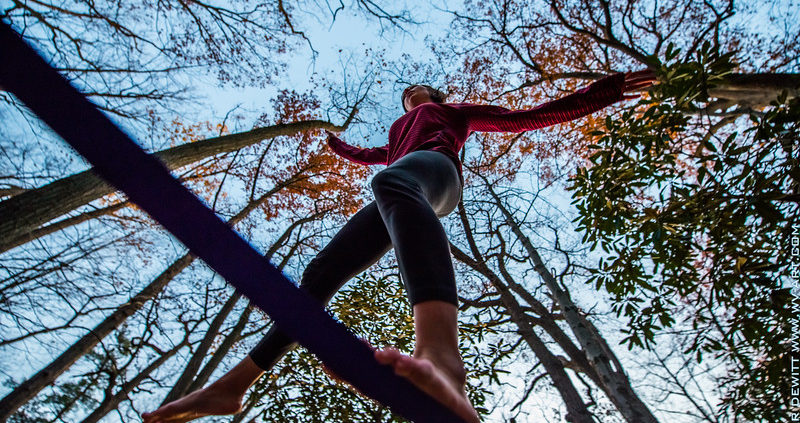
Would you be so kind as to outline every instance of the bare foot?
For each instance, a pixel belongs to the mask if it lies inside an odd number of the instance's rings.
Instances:
[[[390,365],[394,368],[396,374],[405,378],[469,423],[480,423],[479,416],[468,399],[465,392],[465,372],[460,357],[437,357],[433,355],[416,354],[412,357],[405,355],[393,348],[375,351],[375,357],[380,363]]]
[[[202,417],[212,415],[229,415],[238,413],[242,407],[242,397],[225,390],[217,388],[213,384],[203,389],[196,391],[184,397],[167,404],[150,413],[142,413],[143,423],[184,423]]]

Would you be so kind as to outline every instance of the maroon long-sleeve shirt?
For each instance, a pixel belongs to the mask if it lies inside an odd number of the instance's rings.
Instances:
[[[532,109],[512,111],[499,106],[462,103],[455,104],[425,103],[414,108],[395,121],[390,128],[388,145],[374,148],[360,148],[352,146],[335,137],[329,137],[328,143],[335,153],[351,161],[366,165],[377,164],[391,164],[410,152],[422,150],[440,151],[455,161],[460,175],[462,171],[458,154],[470,134],[475,131],[486,132],[520,132],[537,129],[583,117],[623,99],[624,74],[620,73],[600,79],[587,87],[560,99],[542,104]]]

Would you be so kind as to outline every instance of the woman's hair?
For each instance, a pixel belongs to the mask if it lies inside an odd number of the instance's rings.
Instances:
[[[405,112],[407,112],[404,102],[407,93],[409,89],[415,86],[421,86],[427,89],[428,92],[431,99],[434,103],[443,103],[447,97],[447,94],[439,90],[428,85],[420,84],[413,84],[408,87],[402,92],[401,97],[401,104]]]

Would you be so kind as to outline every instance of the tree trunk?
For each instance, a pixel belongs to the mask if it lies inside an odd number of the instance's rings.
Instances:
[[[201,364],[205,359],[221,326],[242,295],[236,292],[229,299],[210,324],[205,336],[185,367],[183,373],[163,401],[162,406],[200,388],[208,379],[227,352],[238,339],[241,332],[248,322],[252,308],[249,304],[240,316],[238,321],[231,333],[228,335],[202,371],[198,374]],[[325,211],[294,221],[273,244],[264,256],[269,260],[285,242],[296,228],[319,217]],[[283,258],[277,269],[282,270],[292,254],[290,253]]]
[[[5,397],[0,402],[0,422],[5,421],[21,406],[36,395],[47,386],[51,384],[64,372],[81,357],[89,352],[106,336],[121,325],[125,320],[136,312],[147,302],[159,294],[170,281],[193,262],[195,258],[192,254],[188,253],[172,264],[148,285],[126,303],[120,306],[110,315],[101,322],[91,331],[82,337],[44,368],[16,387]],[[256,200],[251,202],[227,222],[232,226],[240,221],[261,204],[289,184],[291,180],[277,185]]]
[[[578,307],[574,304],[566,291],[562,289],[544,264],[538,252],[514,219],[512,214],[504,207],[500,198],[487,183],[487,188],[491,194],[498,208],[504,216],[506,222],[520,241],[527,252],[535,270],[542,278],[562,312],[566,320],[582,348],[586,353],[589,362],[599,375],[601,382],[600,387],[620,412],[625,420],[631,423],[658,423],[656,418],[633,390],[616,357],[612,358],[611,351],[604,347],[604,342],[598,342],[603,337],[593,331],[593,326],[589,325],[580,313]],[[616,370],[611,367],[612,360],[616,365]]]
[[[242,331],[245,329],[253,310],[252,306],[248,305],[242,313],[234,327],[221,343],[208,362],[199,373],[186,392],[187,394],[202,388],[207,383],[214,371],[218,367],[222,360],[228,353],[234,344],[240,339]]]
[[[172,264],[148,285],[127,302],[119,307],[92,330],[74,343],[48,365],[33,376],[16,387],[5,397],[0,402],[0,421],[5,421],[21,406],[36,395],[43,389],[51,384],[77,360],[89,352],[106,336],[121,325],[125,320],[136,312],[149,300],[153,298],[162,291],[166,284],[192,263],[196,257],[190,254],[186,254]]]
[[[31,233],[44,224],[94,200],[116,191],[90,169],[71,176],[66,177],[39,188],[25,191],[0,203],[0,253],[31,240]],[[318,119],[270,126],[241,133],[222,136],[177,146],[154,153],[169,169],[173,170],[211,156],[237,150],[277,136],[286,136],[315,129],[327,129],[333,131],[342,131],[348,126],[355,112],[355,108],[342,127]]]
[[[1,252],[15,247],[39,238],[62,230],[75,225],[110,214],[130,205],[129,201],[125,201],[100,209],[94,210],[61,220],[32,231],[7,242],[0,242],[0,246],[4,248]]]
[[[725,81],[710,89],[708,93],[710,97],[717,99],[709,105],[709,109],[723,110],[736,105],[741,109],[760,109],[769,105],[771,101],[775,101],[783,91],[787,91],[789,98],[797,97],[800,93],[800,74],[772,73],[763,73],[761,74],[733,74],[728,76]]]
[[[471,250],[476,259],[474,260],[455,246],[451,246],[451,250],[455,258],[463,262],[485,276],[497,290],[501,297],[501,301],[510,314],[512,320],[517,326],[520,334],[542,364],[565,403],[567,411],[566,421],[573,423],[594,423],[592,415],[567,374],[561,361],[548,349],[546,345],[534,331],[517,300],[509,290],[492,271],[488,268],[473,239],[463,204],[459,203],[459,212]]]
[[[161,405],[163,405],[182,397],[187,393],[190,386],[207,355],[222,325],[241,297],[241,293],[236,292],[229,298],[214,318],[210,324],[203,339],[198,346],[197,350],[192,354],[181,375],[175,383],[173,387],[166,396]]]
[[[463,262],[485,276],[500,293],[502,303],[519,329],[518,332],[542,364],[565,403],[567,411],[566,421],[574,423],[594,423],[592,417],[579,393],[570,380],[560,360],[548,349],[546,345],[534,331],[532,326],[524,314],[519,304],[509,291],[489,269],[475,261],[456,247],[451,245],[451,251],[456,259]]]
[[[513,280],[505,268],[502,260],[498,260],[501,274],[512,291],[516,293],[531,306],[540,317],[533,322],[538,326],[545,330],[550,336],[578,367],[578,369],[586,375],[600,387],[601,382],[600,378],[595,369],[591,365],[588,360],[585,353],[577,347],[569,337],[556,322],[553,316],[546,307],[525,289]],[[528,319],[533,319],[529,315]]]

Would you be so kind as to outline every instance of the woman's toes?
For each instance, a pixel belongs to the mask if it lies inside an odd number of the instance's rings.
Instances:
[[[388,347],[382,350],[375,350],[375,357],[378,362],[382,364],[389,365],[393,365],[403,356],[400,351],[392,347]]]
[[[410,376],[411,372],[413,369],[412,363],[407,360],[405,360],[401,357],[395,362],[393,366],[396,374],[400,375],[405,377]]]

